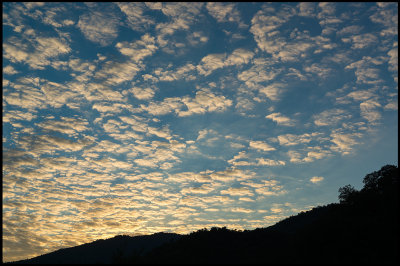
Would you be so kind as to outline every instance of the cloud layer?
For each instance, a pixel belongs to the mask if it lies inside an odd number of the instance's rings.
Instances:
[[[3,256],[5,261],[22,259],[118,234],[149,234],[161,231],[185,233],[206,227],[223,226],[239,229],[251,229],[268,226],[285,217],[320,204],[331,202],[338,180],[322,169],[328,165],[342,165],[370,147],[371,143],[383,142],[394,149],[396,141],[389,133],[397,129],[398,69],[397,3],[224,3],[10,3],[3,3]],[[367,157],[374,161],[380,155],[374,153]]]

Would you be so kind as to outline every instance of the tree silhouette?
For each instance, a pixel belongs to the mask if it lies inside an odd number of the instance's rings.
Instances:
[[[339,188],[338,193],[339,191],[339,195],[338,197],[341,204],[346,203],[352,204],[354,201],[358,192],[352,185],[348,184],[348,185]]]

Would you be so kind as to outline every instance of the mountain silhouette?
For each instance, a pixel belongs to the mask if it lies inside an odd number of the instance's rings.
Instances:
[[[320,206],[287,218],[270,227],[242,231],[219,228],[203,229],[184,235],[161,233],[145,236],[118,236],[105,240],[101,240],[71,248],[63,249],[31,259],[14,262],[15,263],[45,263],[49,264],[62,263],[199,263],[380,263],[398,263],[399,241],[399,184],[398,166],[386,165],[379,170],[365,176],[363,181],[364,187],[358,191],[350,185],[339,188],[339,197],[340,203],[332,203],[325,206]]]

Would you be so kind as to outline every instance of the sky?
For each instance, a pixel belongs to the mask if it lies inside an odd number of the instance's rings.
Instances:
[[[5,2],[3,9],[3,261],[26,259],[56,250],[122,234],[136,235],[169,232],[184,234],[204,228],[219,227],[241,230],[270,226],[285,218],[321,205],[337,202],[339,187],[349,184],[360,190],[364,176],[388,164],[398,165],[398,3],[349,3],[260,3],[199,2],[103,3],[39,3]]]

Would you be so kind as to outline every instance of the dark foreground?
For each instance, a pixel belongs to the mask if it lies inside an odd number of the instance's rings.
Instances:
[[[364,188],[358,191],[349,185],[339,189],[339,197],[340,203],[335,203],[313,209],[288,218],[270,227],[246,231],[229,230],[225,228],[204,229],[185,235],[159,233],[147,236],[118,236],[105,240],[101,240],[75,247],[61,250],[27,260],[19,261],[13,263],[44,263],[49,264],[68,263],[202,263],[380,263],[397,263],[399,259],[399,231],[398,227],[399,217],[399,178],[397,166],[388,165],[364,177]]]

